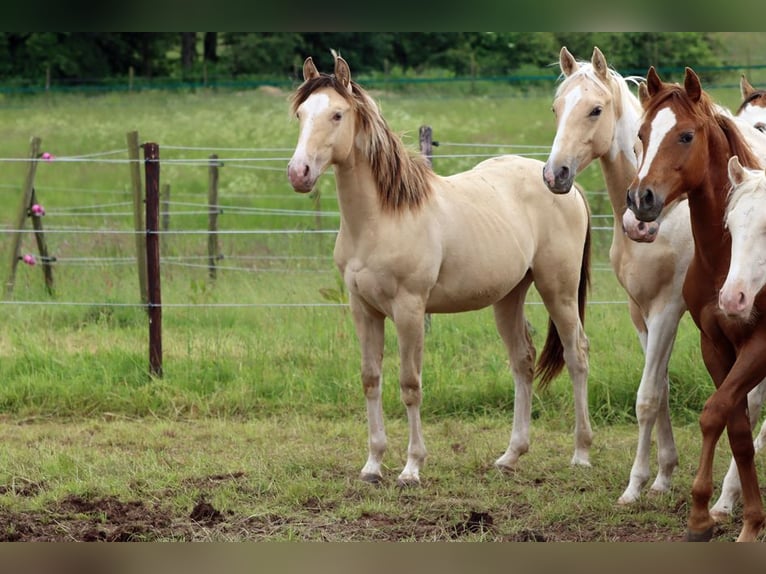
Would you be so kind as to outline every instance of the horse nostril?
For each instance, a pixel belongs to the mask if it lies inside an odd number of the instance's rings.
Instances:
[[[563,166],[559,169],[558,178],[564,180],[565,180],[569,178],[570,171],[568,167],[569,166]]]
[[[655,197],[651,189],[646,189],[641,199],[647,208],[653,207],[655,202]]]
[[[626,204],[629,209],[632,209],[635,205],[633,199],[632,199],[630,191],[629,190],[626,194]]]
[[[745,306],[746,298],[745,294],[742,292],[740,292],[738,298],[738,305],[741,309]]]
[[[303,176],[304,178],[308,176],[309,174],[310,169],[308,165],[305,165],[304,168],[303,172]]]

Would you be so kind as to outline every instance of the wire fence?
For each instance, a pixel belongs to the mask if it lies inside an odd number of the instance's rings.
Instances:
[[[340,218],[340,211],[331,210],[271,208],[242,206],[231,203],[217,204],[173,200],[164,202],[161,215],[188,216],[220,215],[237,216]],[[224,264],[216,265],[218,271],[252,273],[337,273],[330,257],[291,255],[241,255],[233,254],[219,254],[219,261],[311,262],[327,266],[307,269],[291,267],[258,267]],[[127,201],[110,201],[85,205],[62,206],[44,213],[45,217],[60,220],[67,218],[132,218],[135,212],[126,209],[134,204]],[[534,145],[440,142],[439,148],[461,148],[495,150],[484,153],[463,153],[431,154],[432,160],[463,158],[484,159],[498,155],[498,150],[512,150],[518,156],[548,156],[551,146]],[[221,229],[212,232],[206,229],[166,229],[153,232],[161,236],[237,236],[290,235],[304,236],[337,234],[337,229]],[[146,161],[107,157],[120,154],[127,155],[128,149],[114,149],[70,156],[54,156],[46,153],[42,158],[0,158],[0,163],[30,162],[126,165]],[[216,165],[237,169],[254,167],[246,164],[278,162],[283,166],[272,168],[284,172],[289,157],[257,157],[194,158],[163,158],[159,163],[166,165],[197,167]],[[40,258],[47,265],[82,267],[89,266],[100,267],[137,265],[137,256],[60,256]],[[278,303],[161,303],[164,308],[246,308],[347,307],[345,303],[321,302]],[[58,236],[65,235],[134,236],[146,234],[145,230],[126,230],[107,227],[47,226],[43,233]],[[271,147],[249,148],[164,145],[162,151],[205,153],[233,152],[255,154],[292,152],[292,148]],[[43,306],[57,306],[146,307],[144,303],[124,303],[108,301],[11,300],[0,301],[2,305]],[[164,266],[194,269],[209,269],[209,257],[201,255],[163,255],[161,261]],[[104,189],[46,186],[45,193],[124,194],[125,189]],[[289,195],[252,195],[231,193],[229,199],[241,197],[253,200],[299,199],[305,201],[305,197]],[[593,214],[592,219],[605,224],[590,227],[595,231],[612,231],[612,214]],[[4,231],[9,234],[37,234],[36,229],[6,227]],[[627,300],[593,300],[588,304],[597,305],[627,304]],[[593,265],[593,271],[612,272],[609,265]],[[0,189],[19,190],[17,185],[2,183]],[[174,197],[189,195],[200,195],[175,193]],[[543,304],[538,301],[528,301],[532,305]],[[325,199],[338,199],[332,194]]]

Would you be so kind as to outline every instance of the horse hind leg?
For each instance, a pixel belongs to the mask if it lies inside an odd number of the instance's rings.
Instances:
[[[722,484],[720,496],[711,508],[710,512],[714,520],[721,522],[730,517],[741,496],[741,485],[735,459],[732,457],[729,467]],[[755,428],[761,412],[763,403],[766,398],[766,379],[748,394],[748,408],[751,428]],[[766,420],[765,420],[754,442],[755,453],[759,453],[762,449],[766,438]]]
[[[573,388],[574,406],[575,410],[574,451],[571,461],[572,465],[590,467],[590,452],[593,436],[590,420],[588,402],[589,342],[580,319],[578,309],[576,280],[573,275],[570,281],[564,281],[566,275],[557,273],[553,281],[543,281],[539,278],[535,278],[535,283],[558,334],[563,350],[563,357],[569,373]],[[563,262],[559,269],[565,269]]]
[[[516,288],[503,299],[494,305],[494,315],[497,329],[507,349],[510,369],[512,373],[515,387],[514,396],[514,413],[509,445],[504,454],[495,461],[495,466],[505,473],[514,469],[519,458],[529,450],[529,430],[531,418],[531,402],[536,354],[523,310],[524,301],[532,278],[528,275]]]

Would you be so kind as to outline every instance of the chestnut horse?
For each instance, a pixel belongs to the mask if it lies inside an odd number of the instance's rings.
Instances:
[[[587,400],[588,344],[583,325],[589,271],[590,214],[581,191],[552,197],[539,178],[543,162],[514,155],[486,159],[471,170],[446,177],[435,174],[424,157],[408,150],[389,128],[372,98],[352,79],[347,62],[335,54],[334,75],[320,74],[310,57],[303,64],[304,81],[292,96],[292,109],[301,124],[298,142],[288,166],[288,177],[295,191],[307,193],[330,165],[334,169],[341,220],[333,256],[348,289],[350,306],[361,348],[361,379],[367,406],[368,430],[368,458],[361,471],[361,479],[377,483],[382,477],[382,458],[387,445],[381,397],[381,380],[385,319],[390,318],[396,328],[399,346],[401,399],[406,407],[409,426],[407,461],[397,480],[400,485],[419,484],[419,471],[426,456],[420,417],[425,313],[455,313],[493,306],[496,326],[507,348],[515,385],[513,426],[508,450],[494,463],[501,470],[511,469],[528,449],[533,376],[538,375],[544,385],[566,365],[575,391],[575,447],[572,463],[589,466],[589,450],[592,439]],[[534,283],[550,316],[548,334],[538,365],[524,310],[525,295]]]
[[[763,527],[765,518],[754,461],[754,448],[746,395],[766,376],[766,321],[761,313],[766,309],[766,293],[755,298],[753,319],[746,321],[723,314],[718,307],[719,293],[729,269],[732,239],[723,224],[729,187],[728,164],[731,155],[737,155],[744,166],[758,169],[760,163],[741,131],[747,128],[758,133],[751,125],[739,125],[728,115],[722,113],[702,89],[698,76],[687,67],[683,86],[662,82],[652,66],[647,75],[646,91],[649,98],[642,100],[644,112],[639,132],[644,151],[637,174],[628,191],[627,204],[639,220],[658,223],[662,232],[665,212],[685,194],[688,200],[695,249],[683,286],[683,294],[691,315],[700,330],[701,352],[716,389],[706,402],[700,417],[702,444],[699,466],[692,487],[692,506],[688,520],[687,540],[710,540],[715,522],[708,507],[713,491],[712,474],[715,446],[726,428],[742,486],[743,526],[737,541],[754,541]]]

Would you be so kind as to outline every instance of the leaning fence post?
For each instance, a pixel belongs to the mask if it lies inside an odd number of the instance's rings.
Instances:
[[[19,261],[22,237],[21,231],[23,230],[31,203],[34,186],[34,182],[40,151],[41,139],[35,136],[30,140],[29,163],[23,189],[23,195],[20,207],[16,221],[15,230],[11,252],[11,263],[9,276],[6,282],[6,287],[5,291],[6,299],[10,297],[13,291],[17,266]]]
[[[33,186],[28,213],[32,220],[33,227],[35,230],[35,237],[41,261],[46,289],[49,295],[53,295],[53,282],[52,267],[51,263],[55,261],[55,257],[50,257],[48,250],[46,239],[45,239],[41,217],[45,211],[35,211],[33,208],[37,203],[36,193]]]
[[[141,303],[145,305],[148,301],[147,286],[146,237],[143,217],[144,207],[144,201],[141,182],[138,135],[138,131],[132,131],[127,133],[127,142],[133,201],[135,240],[138,270],[139,288]]]
[[[146,246],[148,311],[149,319],[149,359],[150,373],[155,376],[162,377],[162,322],[159,235],[159,183],[160,169],[158,144],[154,143],[143,143],[146,191]]]
[[[219,163],[217,154],[210,155],[209,174],[208,199],[208,257],[209,277],[216,280],[216,262],[218,258],[219,251],[218,236],[218,213],[219,215],[218,200]]]

